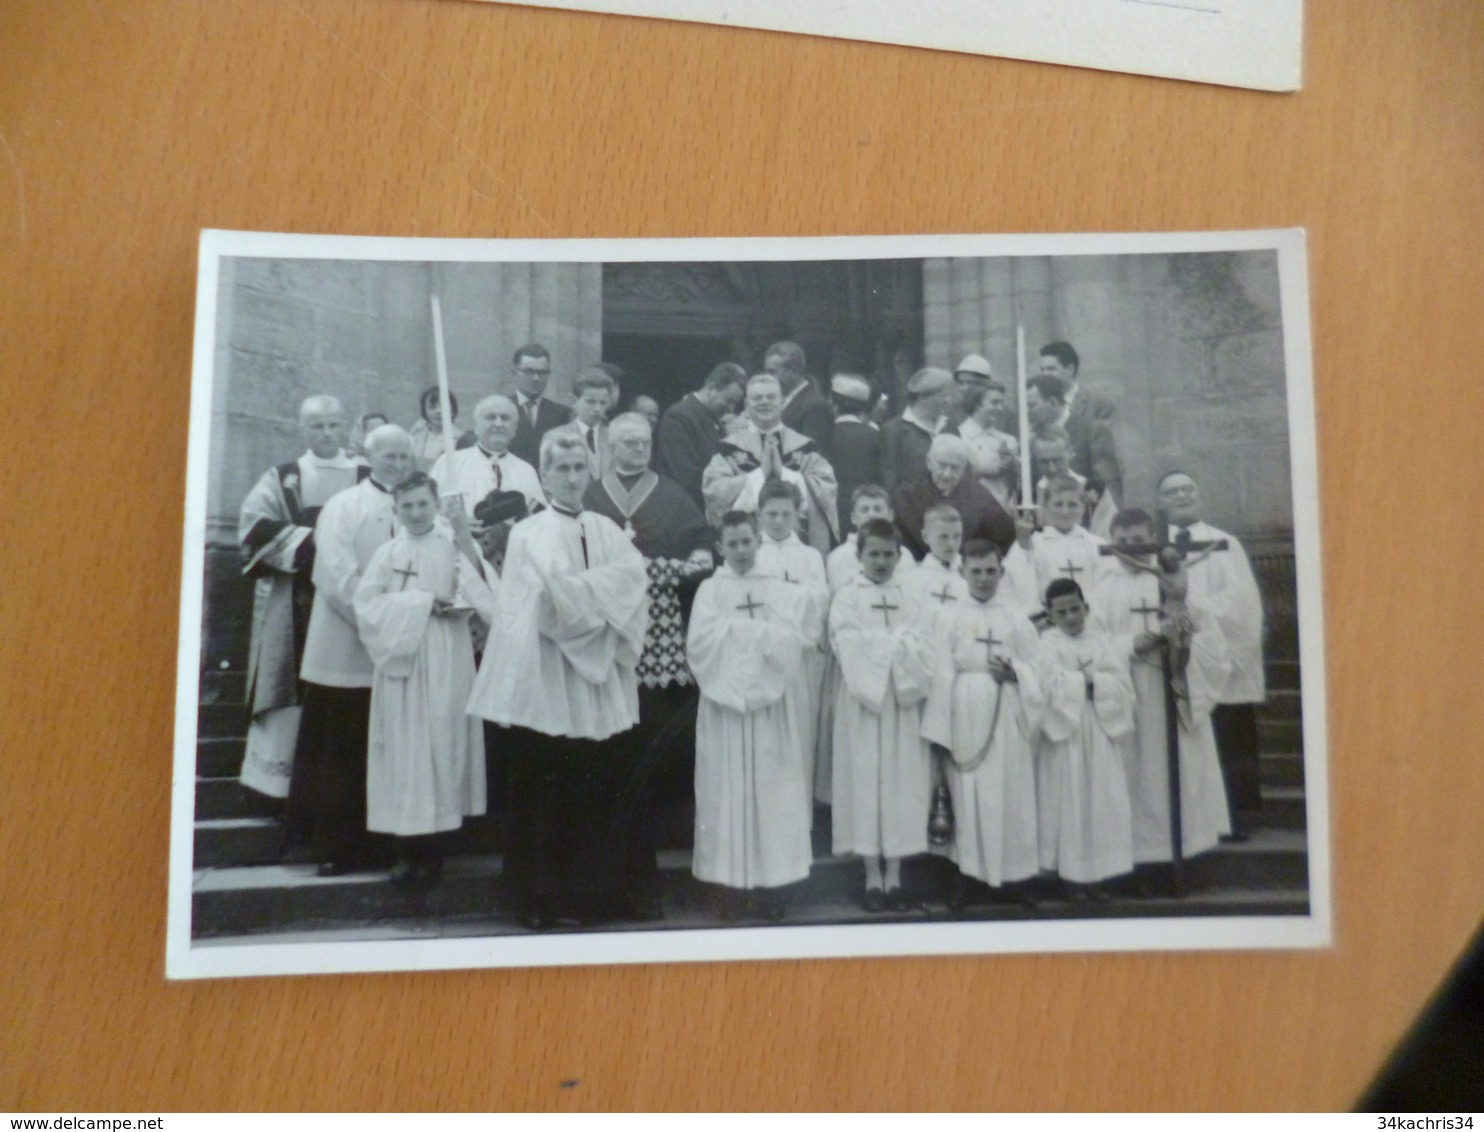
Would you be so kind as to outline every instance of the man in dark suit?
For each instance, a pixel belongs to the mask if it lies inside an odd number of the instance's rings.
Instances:
[[[1111,491],[1115,504],[1122,506],[1123,497],[1122,467],[1115,438],[1106,421],[1086,413],[1080,416],[1072,414],[1066,404],[1066,387],[1060,377],[1042,373],[1027,383],[1026,406],[1032,429],[1039,432],[1056,425],[1066,431],[1070,443],[1071,469],[1087,480],[1096,492]],[[1041,475],[1040,470],[1033,467],[1033,475]]]
[[[518,414],[516,434],[510,445],[510,451],[534,467],[539,465],[539,447],[542,436],[551,429],[568,423],[574,417],[571,408],[542,396],[551,375],[551,359],[546,347],[536,344],[528,344],[515,351],[512,365]]]
[[[653,466],[656,472],[674,481],[704,508],[704,498],[701,488],[703,471],[717,452],[723,434],[722,419],[724,414],[736,411],[742,400],[747,374],[741,366],[727,361],[714,367],[705,379],[700,389],[687,395],[666,410],[660,420],[654,436]]]
[[[850,529],[850,516],[853,490],[863,484],[879,484],[881,437],[877,426],[865,420],[874,399],[870,385],[863,376],[854,374],[835,374],[831,381],[831,399],[835,413],[833,432],[834,454],[831,462],[835,472],[838,490],[837,505],[842,535]]]
[[[928,451],[934,437],[941,432],[953,433],[953,429],[946,427],[946,413],[961,395],[947,370],[929,367],[917,371],[907,382],[907,405],[901,415],[885,423],[881,428],[880,485],[890,490],[923,474]]]
[[[1071,415],[1106,421],[1116,416],[1116,405],[1110,400],[1094,392],[1081,390],[1078,378],[1080,359],[1076,350],[1066,341],[1054,341],[1041,347],[1037,362],[1040,373],[1056,377],[1061,380],[1067,390],[1066,407]]]
[[[770,345],[764,356],[764,370],[777,379],[784,398],[782,425],[811,438],[820,454],[828,460],[832,460],[832,443],[835,414],[829,402],[817,392],[807,376],[805,354],[801,347],[789,340]]]

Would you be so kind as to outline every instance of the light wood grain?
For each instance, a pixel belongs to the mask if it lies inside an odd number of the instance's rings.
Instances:
[[[438,0],[15,0],[0,7],[0,356],[6,419],[19,441],[6,465],[0,648],[0,1109],[823,1107],[1347,1107],[1457,954],[1484,906],[1484,705],[1478,669],[1484,610],[1478,587],[1484,241],[1484,8],[1474,1],[1310,0],[1307,90],[1285,96],[849,42]],[[167,986],[162,975],[179,546],[197,230],[203,226],[314,232],[475,236],[592,236],[1185,229],[1292,226],[1310,229],[1326,563],[1337,947],[1318,954],[1120,955],[778,963],[245,980]]]

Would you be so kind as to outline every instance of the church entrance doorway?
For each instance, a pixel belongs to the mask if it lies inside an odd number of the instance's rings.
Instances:
[[[628,375],[621,393],[620,408],[627,410],[636,395],[648,395],[663,407],[678,401],[687,393],[698,389],[707,373],[716,365],[733,358],[735,344],[728,338],[635,333],[605,333],[603,339],[603,359],[624,369]]]

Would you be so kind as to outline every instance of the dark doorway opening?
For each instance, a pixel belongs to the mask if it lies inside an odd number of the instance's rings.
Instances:
[[[699,388],[708,372],[717,364],[733,359],[735,351],[730,338],[630,333],[605,333],[603,337],[603,360],[622,367],[628,375],[621,391],[620,409],[627,409],[636,395],[644,394],[655,399],[662,411],[689,393]]]

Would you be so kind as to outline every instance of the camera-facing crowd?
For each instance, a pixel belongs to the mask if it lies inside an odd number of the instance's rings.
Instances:
[[[902,910],[914,901],[901,880],[903,859],[937,851],[958,865],[957,906],[980,884],[1015,901],[1102,899],[1118,877],[1158,884],[1172,855],[1168,703],[1175,704],[1182,854],[1209,851],[1258,800],[1255,705],[1264,699],[1261,600],[1240,542],[1204,523],[1195,479],[1175,469],[1157,483],[1160,518],[1125,506],[1111,404],[1078,388],[1076,350],[1060,341],[1044,347],[1026,390],[1031,468],[1003,418],[1008,394],[981,355],[910,377],[901,413],[882,420],[888,401],[863,374],[833,374],[826,393],[806,373],[803,350],[788,341],[771,346],[757,375],[725,362],[665,412],[643,396],[609,419],[626,374],[602,363],[576,374],[570,408],[544,396],[552,360],[540,345],[522,346],[511,360],[514,394],[483,397],[465,434],[448,433],[436,387],[408,430],[366,413],[353,440],[340,401],[311,395],[298,414],[307,452],[266,472],[241,506],[244,570],[257,585],[248,672],[251,721],[241,781],[285,803],[289,836],[325,876],[386,867],[399,885],[433,886],[442,878],[445,836],[499,798],[508,812],[502,874],[523,924],[537,930],[567,922],[648,921],[663,915],[651,821],[656,783],[679,770],[694,779],[694,876],[716,886],[721,918],[782,918],[781,890],[810,876],[812,825],[828,811],[834,853],[861,857],[865,911]]]

